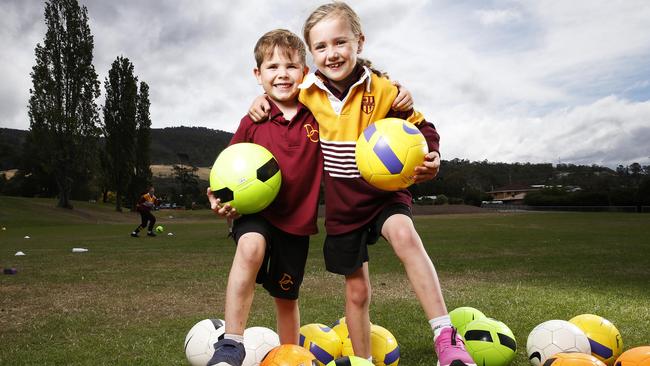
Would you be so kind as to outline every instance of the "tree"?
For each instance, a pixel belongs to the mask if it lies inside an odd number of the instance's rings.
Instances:
[[[58,207],[72,208],[70,198],[71,192],[76,183],[91,173],[99,134],[99,122],[97,106],[94,101],[99,95],[99,83],[97,74],[92,63],[94,43],[88,24],[88,16],[86,7],[80,7],[76,0],[52,0],[45,3],[44,15],[47,29],[43,44],[38,43],[35,49],[36,63],[31,72],[32,84],[28,108],[30,123],[30,136],[34,154],[33,159],[38,162],[45,173],[54,177],[58,192]]]
[[[104,118],[103,130],[105,138],[105,166],[108,170],[104,172],[109,178],[110,183],[116,194],[116,211],[122,211],[122,199],[128,191],[132,176],[135,172],[135,146],[137,127],[136,113],[137,109],[137,78],[133,73],[134,65],[126,58],[119,55],[113,63],[105,82],[106,96],[105,104],[103,108]]]
[[[175,180],[179,182],[181,187],[180,196],[180,201],[187,209],[193,208],[193,203],[198,195],[200,195],[200,191],[198,183],[199,178],[197,174],[198,168],[192,165],[177,164],[173,166],[173,173]]]
[[[150,168],[151,122],[149,108],[150,108],[149,93],[149,86],[145,82],[141,82],[137,98],[136,115],[136,121],[137,125],[135,147],[135,174],[132,180],[131,186],[129,190],[129,196],[130,202],[134,203],[141,193],[151,184],[152,178],[152,173]]]

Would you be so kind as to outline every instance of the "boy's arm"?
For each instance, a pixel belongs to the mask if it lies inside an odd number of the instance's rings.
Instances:
[[[398,94],[393,102],[391,106],[391,110],[402,112],[408,112],[413,110],[413,104],[414,104],[412,96],[409,90],[404,87],[396,80],[391,81],[392,85],[398,87]]]
[[[222,205],[219,198],[215,197],[209,186],[206,193],[210,203],[211,210],[218,215],[225,218],[229,219],[236,219],[241,216],[236,210],[236,209],[232,207],[227,203],[224,205]]]

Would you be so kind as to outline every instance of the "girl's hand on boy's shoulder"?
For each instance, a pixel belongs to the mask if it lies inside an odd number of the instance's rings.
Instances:
[[[393,80],[391,84],[398,88],[398,94],[392,104],[391,109],[398,112],[405,112],[410,111],[413,107],[414,102],[411,94],[409,90],[404,87],[397,81]]]
[[[228,203],[221,205],[220,199],[214,196],[214,195],[209,187],[207,189],[207,196],[209,200],[212,211],[218,215],[230,219],[238,219],[241,215],[237,213],[236,208],[231,207]]]
[[[254,123],[259,123],[264,121],[268,118],[270,111],[270,105],[264,94],[260,96],[256,97],[248,111],[248,115]]]
[[[437,151],[433,151],[425,155],[425,160],[422,165],[415,168],[414,183],[420,183],[425,181],[432,180],[438,174],[440,166],[440,156]]]

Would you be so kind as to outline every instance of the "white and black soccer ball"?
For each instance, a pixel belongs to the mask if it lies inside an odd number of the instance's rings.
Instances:
[[[193,366],[205,366],[214,354],[214,344],[223,339],[225,332],[225,321],[218,319],[204,319],[195,324],[188,333],[185,339],[184,347],[186,356],[189,363]]]
[[[259,366],[264,358],[270,350],[280,345],[279,337],[277,333],[269,328],[256,326],[245,329],[244,334],[244,344],[246,351],[246,355],[244,360],[242,366]]]
[[[567,321],[561,320],[549,320],[538,325],[532,330],[527,339],[527,355],[532,365],[537,366],[541,365],[549,358],[558,353],[565,352],[575,352],[589,354],[591,353],[591,347],[588,339],[582,330],[575,325]]]

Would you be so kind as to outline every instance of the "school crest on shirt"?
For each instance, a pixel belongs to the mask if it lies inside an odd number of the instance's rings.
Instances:
[[[362,97],[361,109],[367,114],[371,114],[373,112],[375,105],[374,96],[370,95],[368,95]]]
[[[312,142],[319,142],[319,135],[318,137],[319,132],[318,130],[314,128],[311,124],[306,124],[303,126],[305,129],[307,138]]]

